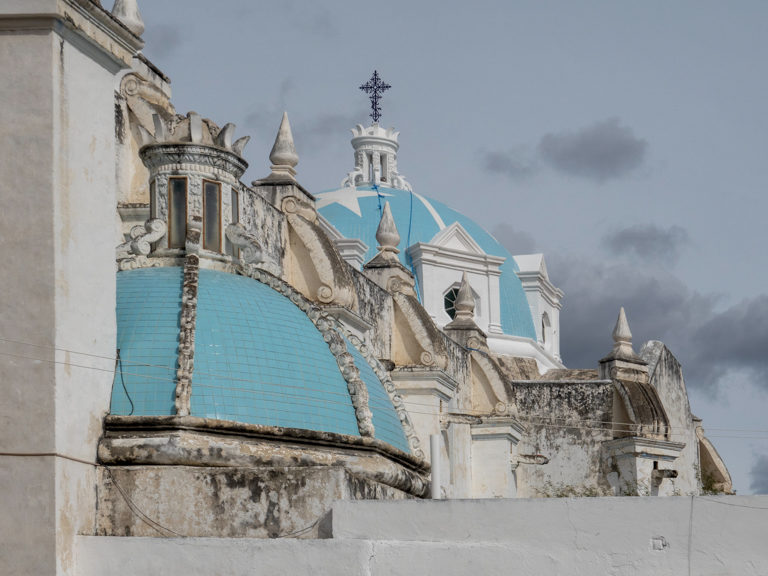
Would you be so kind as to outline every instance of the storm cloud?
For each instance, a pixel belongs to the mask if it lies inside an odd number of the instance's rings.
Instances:
[[[647,262],[671,264],[675,263],[679,257],[681,249],[690,241],[687,231],[679,226],[672,226],[668,228],[662,228],[651,224],[649,225],[636,225],[618,230],[603,237],[603,244],[613,255],[636,257]]]
[[[768,494],[768,455],[762,454],[758,454],[750,472],[751,480],[750,489],[757,494]]]
[[[610,179],[615,179],[626,175],[641,166],[645,158],[648,146],[646,141],[635,136],[632,129],[621,124],[618,118],[610,118],[572,132],[563,132],[546,134],[539,143],[538,150],[541,159],[548,165],[562,174],[590,179],[601,183]]]
[[[747,372],[756,385],[764,390],[768,390],[768,295],[764,294],[756,297],[745,299],[719,313],[712,314],[691,333],[689,356],[695,373],[706,370],[708,374],[700,373],[700,377],[715,381],[726,376],[729,371]]]
[[[548,258],[548,269],[554,283],[565,292],[564,303],[561,315],[561,349],[564,361],[569,367],[578,368],[597,367],[598,360],[609,352],[613,344],[611,335],[620,307],[625,307],[637,350],[647,340],[663,340],[677,356],[683,352],[682,345],[686,340],[685,336],[701,315],[710,317],[716,301],[715,297],[708,297],[688,288],[682,281],[673,275],[662,271],[653,271],[623,263],[592,262],[577,258],[565,258],[555,255]]]
[[[599,359],[607,354],[612,346],[611,334],[620,306],[625,307],[632,332],[636,352],[646,340],[662,340],[683,365],[687,384],[713,396],[717,394],[720,382],[732,374],[746,374],[757,388],[768,391],[768,294],[746,299],[719,310],[720,297],[693,290],[671,272],[650,267],[641,268],[624,262],[595,262],[573,257],[563,257],[556,254],[547,258],[551,279],[565,294],[561,316],[561,350],[564,362],[571,368],[596,368]]]

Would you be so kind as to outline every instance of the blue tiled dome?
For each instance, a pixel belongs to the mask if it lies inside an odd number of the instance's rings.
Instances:
[[[253,279],[217,271],[200,270],[199,278],[191,404],[191,416],[265,425],[303,429],[359,436],[357,421],[345,380],[323,336],[304,312],[279,292]],[[182,287],[182,268],[170,267],[119,272],[117,279],[117,308],[118,342],[122,363],[114,381],[111,412],[118,415],[171,415],[175,413],[174,402]],[[387,392],[374,371],[354,345],[347,341],[347,346],[368,389],[377,438],[408,453],[408,444],[400,421]]]
[[[401,238],[399,259],[406,267],[410,267],[407,259],[406,248],[418,242],[429,243],[442,228],[457,222],[464,228],[487,254],[507,258],[501,266],[500,288],[501,304],[500,314],[502,330],[506,334],[536,339],[536,334],[528,302],[517,274],[518,267],[511,254],[488,232],[472,220],[441,203],[404,190],[383,187],[359,186],[354,194],[350,189],[338,190],[317,194],[319,211],[344,237],[361,239],[369,247],[365,260],[370,260],[376,253],[376,231],[381,217],[380,208],[388,200]]]

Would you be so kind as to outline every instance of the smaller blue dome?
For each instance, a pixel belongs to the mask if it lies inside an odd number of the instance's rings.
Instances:
[[[323,336],[303,311],[287,298],[267,285],[246,277],[204,269],[199,271],[194,364],[191,399],[191,416],[271,426],[303,429],[359,436],[357,421],[346,381]],[[118,273],[117,290],[118,345],[122,362],[114,382],[111,413],[121,415],[174,415],[174,407],[182,285],[182,268],[144,268]],[[357,348],[347,341],[347,347],[368,390],[376,437],[403,451],[409,452],[408,443],[396,411],[382,382]]]
[[[500,269],[500,317],[502,330],[506,334],[536,339],[536,334],[530,308],[520,280],[516,274],[519,269],[512,255],[486,230],[471,219],[439,202],[409,191],[385,187],[359,186],[355,188],[345,188],[316,194],[319,212],[346,238],[361,239],[369,248],[365,257],[367,261],[375,256],[377,243],[375,237],[381,216],[381,209],[385,202],[389,203],[401,240],[399,258],[404,265],[410,268],[406,251],[407,247],[419,242],[428,243],[445,227],[457,222],[464,228],[487,254],[506,258]]]

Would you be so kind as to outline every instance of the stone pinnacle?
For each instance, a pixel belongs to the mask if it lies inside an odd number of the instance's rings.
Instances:
[[[269,158],[272,163],[270,179],[273,179],[277,176],[285,176],[293,181],[296,174],[295,166],[299,163],[299,158],[296,152],[290,124],[288,118],[287,112],[284,112],[280,126],[271,152]]]
[[[112,11],[112,15],[119,20],[133,33],[137,36],[141,36],[144,32],[145,28],[138,6],[137,0],[115,0]]]

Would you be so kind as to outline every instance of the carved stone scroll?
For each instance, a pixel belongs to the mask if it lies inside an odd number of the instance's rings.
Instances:
[[[159,219],[151,219],[146,221],[144,225],[135,226],[131,229],[130,234],[131,239],[118,246],[116,250],[116,257],[120,269],[124,270],[136,268],[146,264],[146,257],[151,251],[151,244],[157,241],[165,235],[167,229],[164,221]]]
[[[190,253],[185,260],[183,276],[182,297],[182,306],[180,322],[177,382],[175,396],[175,404],[176,414],[180,416],[189,416],[190,410],[191,384],[194,366],[196,314],[199,279],[199,256]]]
[[[238,223],[229,224],[226,229],[226,236],[232,244],[240,249],[240,262],[245,266],[258,264],[264,261],[264,257],[262,247],[257,240],[256,236],[250,234],[242,224]]]

